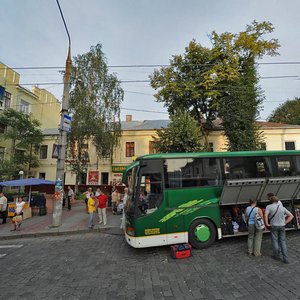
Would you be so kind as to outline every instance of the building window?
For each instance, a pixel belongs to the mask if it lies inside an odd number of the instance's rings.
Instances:
[[[126,142],[126,157],[131,157],[135,155],[135,143],[133,142]]]
[[[0,147],[0,161],[3,161],[4,159],[5,152],[5,148],[4,147]]]
[[[87,173],[81,173],[80,176],[80,184],[86,184],[87,182]]]
[[[40,173],[39,174],[39,179],[44,179],[45,181],[46,177],[46,173],[44,172]]]
[[[157,151],[155,147],[155,142],[153,141],[149,141],[149,154],[153,154],[157,153]]]
[[[108,184],[109,174],[106,172],[101,172],[101,184],[103,185],[107,185]]]
[[[4,95],[4,106],[5,108],[9,108],[11,103],[11,95],[12,97],[11,93],[7,92],[5,92]]]
[[[208,149],[209,152],[214,152],[214,144],[211,142],[209,142]]]
[[[17,149],[15,151],[15,157],[18,163],[22,163],[24,162],[25,154],[25,150]]]
[[[48,146],[46,145],[42,145],[40,149],[40,159],[47,159]]]
[[[20,105],[20,112],[27,113],[29,113],[29,103],[23,100],[21,100]]]
[[[4,90],[2,94],[0,96],[0,107],[4,108],[8,108],[10,107],[11,99],[11,93],[7,92]]]
[[[6,131],[6,125],[2,124],[0,124],[0,134],[4,134]]]
[[[90,161],[89,159],[88,144],[82,144],[81,148],[80,159],[82,162],[87,163]]]
[[[295,142],[291,141],[287,141],[289,142],[285,142],[285,150],[295,150],[296,149],[295,146]]]

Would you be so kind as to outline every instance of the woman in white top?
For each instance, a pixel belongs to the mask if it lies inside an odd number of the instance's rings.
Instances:
[[[24,209],[25,202],[24,202],[22,197],[21,197],[17,198],[17,199],[15,211],[15,215],[13,219],[14,219],[14,228],[11,230],[13,231],[17,230],[20,231],[20,226],[22,222],[23,209]]]

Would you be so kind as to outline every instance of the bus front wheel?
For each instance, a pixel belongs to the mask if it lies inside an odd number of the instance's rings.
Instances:
[[[193,247],[194,248],[198,249],[205,248],[209,246],[215,241],[216,237],[216,229],[215,227],[211,221],[206,219],[196,219],[191,225],[189,229],[189,242]]]

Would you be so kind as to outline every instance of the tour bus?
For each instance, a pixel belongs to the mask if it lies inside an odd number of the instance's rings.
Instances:
[[[247,234],[245,215],[245,210],[251,198],[257,199],[258,205],[263,211],[269,203],[267,194],[272,193],[278,196],[285,207],[291,211],[296,217],[289,226],[290,229],[298,229],[300,221],[300,151],[292,151],[209,152],[189,153],[175,153],[153,154],[141,156],[126,169],[124,179],[129,189],[129,199],[125,208],[126,223],[125,230],[126,240],[131,247],[140,248],[189,242],[194,248],[206,248],[216,240],[228,236],[234,236]]]

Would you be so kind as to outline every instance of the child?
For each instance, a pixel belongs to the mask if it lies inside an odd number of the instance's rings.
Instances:
[[[94,218],[94,214],[96,210],[96,197],[92,194],[91,194],[87,202],[87,208],[89,216],[88,223],[88,228],[93,229],[94,225],[93,220]]]

